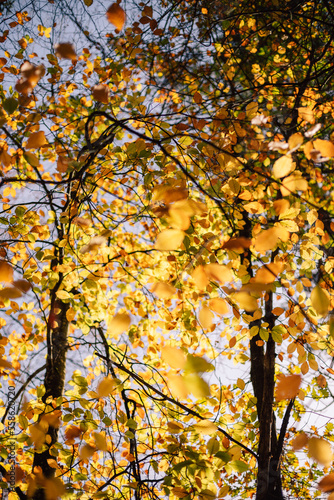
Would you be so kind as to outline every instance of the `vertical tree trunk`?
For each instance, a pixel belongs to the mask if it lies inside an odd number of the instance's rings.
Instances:
[[[52,409],[50,405],[56,410],[55,400],[63,394],[65,379],[66,359],[68,328],[69,323],[66,314],[70,305],[63,302],[56,298],[56,293],[63,279],[61,273],[56,287],[51,292],[51,304],[47,327],[47,350],[46,369],[44,381],[45,393],[42,399],[49,411]],[[50,452],[52,447],[57,440],[58,434],[58,428],[51,425],[49,426],[46,436],[47,449],[40,453],[35,451],[33,463],[33,472],[36,476],[36,484],[37,488],[33,496],[33,500],[46,500],[45,490],[43,483],[44,479],[49,479],[55,476],[55,468],[51,467],[48,461],[56,459]],[[51,263],[54,265],[58,263],[57,258]]]

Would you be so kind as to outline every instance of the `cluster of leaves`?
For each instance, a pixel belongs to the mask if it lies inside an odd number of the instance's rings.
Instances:
[[[192,1],[105,5],[96,0],[58,1],[21,8],[18,2],[8,2],[1,13],[6,27],[1,38],[0,183],[1,191],[0,304],[1,308],[0,369],[3,400],[0,449],[3,488],[10,487],[10,463],[6,463],[13,437],[8,418],[13,407],[16,411],[16,493],[11,490],[11,499],[103,498],[152,499],[163,497],[209,500],[228,497],[282,498],[281,487],[292,496],[315,498],[334,489],[331,417],[321,428],[310,414],[332,404],[334,332],[331,314],[334,304],[333,207],[333,98],[329,84],[332,74],[334,14],[328,1],[269,2],[246,2]],[[274,491],[260,482],[271,456],[276,462]],[[281,420],[281,430],[276,434],[275,415]],[[63,35],[67,24],[76,36]]]

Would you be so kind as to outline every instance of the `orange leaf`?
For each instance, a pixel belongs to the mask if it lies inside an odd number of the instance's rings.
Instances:
[[[296,165],[293,161],[290,155],[285,155],[275,161],[273,168],[273,173],[275,177],[280,178],[287,176],[289,174],[295,169]]]
[[[43,131],[39,131],[39,132],[32,133],[28,139],[26,146],[26,149],[37,149],[46,144],[47,144],[47,141],[45,137],[45,133]]]
[[[184,353],[180,348],[168,346],[166,346],[161,349],[162,358],[171,368],[178,369],[183,369],[186,363],[186,357]]]
[[[283,263],[279,262],[275,263],[275,262],[264,265],[260,268],[256,273],[254,280],[254,282],[267,284],[271,283],[275,281],[277,276],[282,272],[283,268]]]
[[[105,84],[99,84],[92,87],[92,92],[94,99],[102,103],[108,103],[109,99],[109,89],[107,85]]]
[[[279,401],[287,399],[292,399],[296,397],[299,391],[299,389],[302,380],[300,375],[294,374],[295,375],[283,376],[277,384],[276,393],[276,401]]]
[[[207,306],[203,306],[199,312],[198,316],[201,326],[205,329],[209,329],[213,326],[214,315]]]
[[[171,285],[167,283],[160,282],[156,282],[152,287],[151,291],[156,294],[159,298],[164,299],[168,299],[174,295],[176,293],[177,289]]]
[[[207,286],[209,284],[209,280],[203,266],[200,265],[196,267],[192,274],[193,281],[194,280],[196,285],[199,290],[204,290]]]
[[[243,237],[239,237],[241,238],[232,238],[223,244],[221,248],[229,250],[234,250],[238,252],[240,252],[247,248],[249,248],[251,244],[251,240],[248,239]]]
[[[324,477],[319,481],[318,486],[319,489],[324,492],[330,492],[334,491],[334,473],[332,473]]]
[[[176,229],[167,229],[159,233],[155,245],[156,250],[166,251],[170,251],[178,249],[182,244],[185,234],[182,230]]]
[[[117,313],[112,319],[109,323],[108,328],[108,332],[112,333],[114,335],[118,335],[129,329],[131,323],[131,319],[129,315],[126,313]]]
[[[298,110],[298,114],[301,119],[309,123],[313,124],[315,121],[314,114],[312,109],[308,107],[299,107]]]
[[[214,298],[209,301],[209,307],[215,312],[222,315],[226,314],[229,312],[229,308],[228,305],[224,299],[220,298]]]
[[[126,16],[125,11],[121,8],[119,4],[115,3],[108,8],[106,15],[109,22],[115,26],[118,30],[122,30],[126,20]]]
[[[69,43],[60,43],[55,46],[55,52],[57,57],[65,59],[68,59],[72,61],[76,61],[77,59],[77,55],[74,48],[73,44]]]
[[[328,157],[330,158],[334,156],[334,144],[331,142],[326,140],[316,139],[314,142],[314,148],[319,151],[323,157]]]
[[[11,265],[5,261],[4,260],[0,260],[0,281],[8,283],[11,283],[13,280],[13,269]]]
[[[332,448],[329,442],[321,438],[313,437],[308,440],[308,448],[309,456],[319,463],[320,465],[329,466],[333,460],[333,455]]]
[[[233,275],[230,269],[226,266],[214,263],[212,263],[204,266],[204,270],[209,280],[212,280],[217,281],[221,283],[225,283],[233,280]]]
[[[307,445],[309,439],[307,435],[303,432],[302,432],[294,438],[291,444],[294,451],[297,451],[301,449],[305,446]]]

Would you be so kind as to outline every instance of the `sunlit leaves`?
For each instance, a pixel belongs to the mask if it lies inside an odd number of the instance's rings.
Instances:
[[[298,110],[298,114],[301,119],[309,123],[313,124],[315,120],[314,113],[311,107],[299,107]]]
[[[324,477],[319,481],[318,486],[319,489],[324,492],[330,492],[334,491],[334,473],[332,473]]]
[[[126,16],[125,12],[122,8],[118,3],[113,3],[108,9],[106,15],[109,22],[115,26],[118,30],[122,29],[124,25],[126,20]]]
[[[0,260],[0,281],[7,283],[11,283],[13,280],[13,269],[11,265],[7,262],[3,260]]]
[[[308,442],[308,450],[309,456],[320,464],[325,466],[329,466],[333,460],[333,455],[332,448],[329,442],[324,440],[325,439],[315,437],[311,437]]]
[[[289,234],[287,230],[284,230],[284,228],[275,226],[260,233],[254,238],[254,247],[256,251],[263,253],[269,250],[273,250],[279,241],[279,240],[286,241],[288,240]]]
[[[210,435],[215,433],[216,431],[217,433],[217,427],[215,424],[208,420],[202,420],[195,424],[194,427],[198,433],[199,432],[201,434],[205,434]]]
[[[172,229],[167,229],[159,233],[155,245],[156,250],[166,251],[170,251],[178,249],[181,245],[183,241],[185,235],[182,230]]]
[[[283,263],[279,262],[274,262],[265,265],[258,269],[255,276],[254,281],[257,283],[261,283],[268,284],[274,282],[279,274],[282,272],[284,266]]]
[[[89,252],[98,250],[99,248],[100,247],[106,243],[106,238],[102,236],[96,236],[92,238],[91,238],[88,244],[82,246],[80,250],[81,253],[84,254]]]
[[[330,302],[330,298],[328,292],[318,285],[312,290],[311,295],[311,301],[312,305],[316,312],[319,316],[323,316],[327,314],[329,308]]]
[[[281,401],[287,399],[292,399],[296,397],[299,391],[300,386],[302,380],[300,375],[294,374],[295,375],[282,376],[278,382],[276,388],[276,400]]]
[[[283,156],[277,160],[274,164],[273,169],[273,173],[275,177],[280,178],[284,177],[291,173],[295,168],[295,164],[292,159],[291,156],[287,155]]]
[[[301,449],[306,446],[309,440],[309,438],[307,434],[303,432],[302,432],[295,437],[291,443],[291,445],[294,451],[297,451]]]
[[[172,368],[178,369],[182,369],[185,367],[186,361],[186,357],[184,353],[181,349],[174,347],[169,347],[167,346],[162,348],[162,359]]]
[[[172,297],[176,292],[177,291],[175,287],[167,283],[159,282],[157,282],[152,286],[151,291],[160,298],[162,299],[166,299],[166,300]]]
[[[115,336],[119,335],[125,331],[129,329],[131,323],[131,319],[128,313],[118,313],[109,321],[108,326],[108,330],[111,334]]]

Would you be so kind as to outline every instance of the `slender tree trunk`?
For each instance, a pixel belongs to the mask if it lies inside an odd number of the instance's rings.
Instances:
[[[63,302],[56,298],[56,293],[62,281],[62,275],[60,274],[58,283],[51,292],[51,304],[47,327],[47,350],[46,369],[44,381],[45,393],[42,399],[45,404],[45,412],[47,413],[58,408],[57,407],[55,400],[63,394],[65,380],[66,358],[68,330],[69,323],[66,314],[70,305]],[[50,424],[44,441],[48,448],[40,453],[35,451],[33,463],[33,473],[36,478],[36,490],[33,495],[33,500],[46,500],[44,485],[44,480],[53,478],[55,474],[55,468],[50,466],[50,460],[56,460],[51,452],[52,447],[57,440],[58,436],[58,428]],[[52,263],[53,266],[58,263],[57,258]]]

